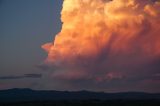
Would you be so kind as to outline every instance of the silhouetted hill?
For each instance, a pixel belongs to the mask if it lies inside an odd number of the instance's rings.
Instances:
[[[160,93],[151,93],[135,92],[131,92],[113,93],[96,92],[86,91],[71,91],[73,92],[65,91],[48,91],[40,90],[22,89],[11,89],[7,90],[1,90],[0,93],[0,102],[20,102],[37,101],[59,101],[82,100],[160,100]]]

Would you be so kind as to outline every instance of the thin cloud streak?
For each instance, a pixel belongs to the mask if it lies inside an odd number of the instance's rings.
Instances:
[[[42,74],[26,74],[22,75],[21,76],[19,75],[16,76],[16,75],[2,76],[0,76],[0,80],[9,80],[18,79],[31,78],[41,78],[42,76]]]

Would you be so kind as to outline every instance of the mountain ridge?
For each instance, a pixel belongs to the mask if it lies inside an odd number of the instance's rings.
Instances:
[[[65,91],[47,90],[34,90],[27,88],[21,88],[23,89],[17,88],[13,88],[15,89],[0,90],[0,102],[11,102],[28,101],[51,101],[68,100],[103,100],[152,100],[157,99],[155,100],[160,100],[160,93],[155,93],[137,92],[119,92],[115,93],[97,92],[84,90],[78,91]]]

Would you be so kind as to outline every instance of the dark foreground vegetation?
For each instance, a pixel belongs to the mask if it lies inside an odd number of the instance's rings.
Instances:
[[[0,106],[160,106],[160,101],[158,100],[86,100],[76,101],[78,100],[69,101],[63,100],[65,101],[60,100],[62,101],[40,101],[24,102],[20,102],[4,103],[0,103]]]
[[[134,92],[129,92],[111,93],[100,92],[82,91],[50,91],[40,90],[42,91],[27,89],[9,89],[7,90],[0,90],[0,106],[160,106],[160,93],[154,93]]]

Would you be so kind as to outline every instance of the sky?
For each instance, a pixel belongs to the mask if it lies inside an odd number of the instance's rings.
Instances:
[[[46,42],[48,41],[52,41],[53,36],[60,30],[61,26],[60,16],[60,12],[62,7],[62,1],[60,0],[1,0],[0,3],[0,38],[0,89],[19,87],[31,87],[32,89],[32,83],[36,83],[41,82],[41,78],[34,78],[34,75],[33,76],[33,78],[21,78],[26,75],[24,74],[37,74],[42,77],[43,77],[43,71],[41,71],[38,67],[37,69],[37,65],[41,64],[46,56],[47,56],[45,52],[41,49],[41,45]],[[18,82],[19,84],[16,83]]]
[[[29,0],[1,0],[0,3],[0,52],[0,89],[21,88],[25,88],[49,90],[90,90],[94,91],[117,92],[137,91],[148,92],[160,92],[160,40],[159,33],[160,27],[159,23],[160,12],[158,11],[160,8],[160,3],[156,0],[107,0]]]

